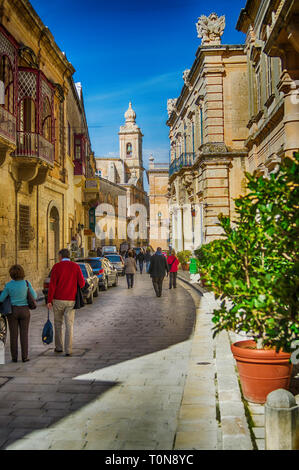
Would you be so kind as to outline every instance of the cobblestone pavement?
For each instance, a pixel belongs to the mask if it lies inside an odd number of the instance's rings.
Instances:
[[[30,363],[10,363],[9,348],[6,344],[6,364],[0,366],[0,449],[173,449],[178,419],[192,343],[191,339],[195,317],[195,307],[191,296],[181,285],[175,290],[168,290],[165,280],[162,298],[155,297],[150,278],[145,274],[137,274],[135,289],[127,290],[124,277],[120,279],[119,287],[110,288],[108,292],[102,292],[94,302],[76,313],[73,357],[53,353],[53,345],[44,346],[41,341],[41,331],[47,315],[46,306],[40,306],[32,314],[30,334]]]

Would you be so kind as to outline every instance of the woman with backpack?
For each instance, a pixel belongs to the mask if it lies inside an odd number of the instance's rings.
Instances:
[[[31,282],[25,280],[25,275],[23,267],[17,264],[10,268],[9,273],[12,280],[6,284],[4,289],[0,296],[0,302],[3,302],[9,295],[12,307],[12,313],[7,315],[10,333],[10,345],[12,361],[17,363],[18,359],[18,336],[20,330],[20,338],[22,359],[23,363],[29,361],[28,354],[28,338],[30,318],[30,312],[28,304],[28,291],[33,299],[37,299],[37,295],[30,283]]]
[[[177,257],[176,258],[176,253],[174,249],[173,249],[167,259],[167,261],[169,268],[169,289],[174,288],[176,288],[177,273],[179,264],[179,261]]]

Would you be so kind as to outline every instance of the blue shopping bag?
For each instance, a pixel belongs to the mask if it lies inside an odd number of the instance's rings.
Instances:
[[[48,310],[48,319],[43,328],[42,335],[42,341],[43,343],[48,345],[52,343],[53,341],[53,326],[49,318],[49,308]]]

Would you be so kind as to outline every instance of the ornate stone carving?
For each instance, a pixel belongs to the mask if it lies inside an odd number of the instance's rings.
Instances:
[[[190,80],[189,82],[188,78],[190,71],[190,69],[186,69],[183,73],[183,79],[186,85],[189,86],[190,84]]]
[[[167,108],[168,116],[170,117],[172,113],[175,109],[176,104],[177,100],[178,99],[168,99],[167,102]]]
[[[199,38],[202,38],[202,45],[221,45],[221,37],[223,33],[225,26],[225,16],[218,17],[217,13],[211,13],[208,18],[204,15],[200,16],[196,25]]]

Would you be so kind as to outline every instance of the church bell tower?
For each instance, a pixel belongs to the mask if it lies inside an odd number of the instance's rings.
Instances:
[[[140,128],[136,125],[136,113],[132,108],[132,104],[130,101],[129,107],[125,114],[125,124],[120,127],[119,137],[120,151],[120,157],[124,163],[126,175],[126,179],[125,183],[131,183],[143,189],[143,170],[144,172],[142,153],[142,141],[143,135]]]

